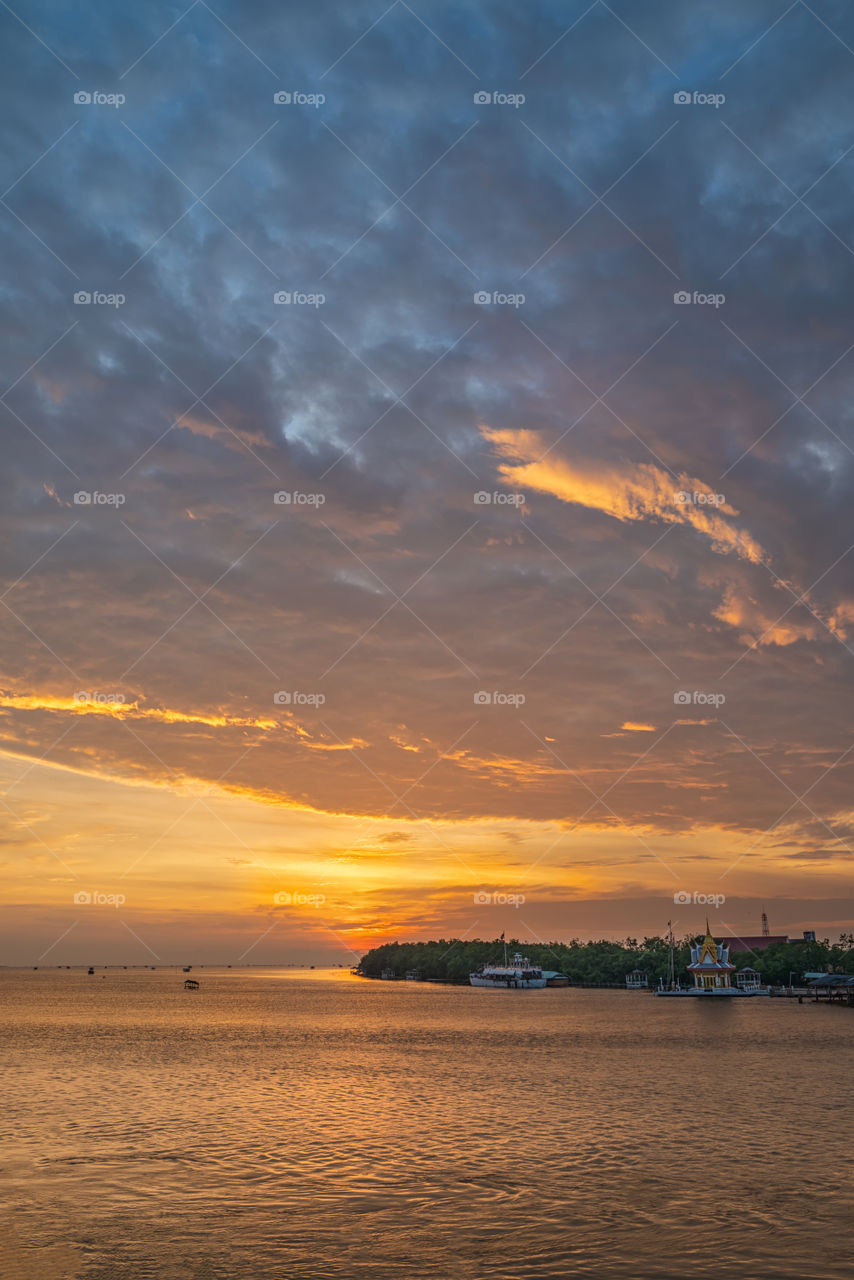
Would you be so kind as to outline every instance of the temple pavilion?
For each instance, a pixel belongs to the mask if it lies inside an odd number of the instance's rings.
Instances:
[[[707,918],[706,925],[706,934],[704,941],[691,947],[691,962],[686,968],[693,974],[695,990],[712,990],[731,989],[731,975],[736,967],[729,959],[729,943],[717,943],[711,935]]]

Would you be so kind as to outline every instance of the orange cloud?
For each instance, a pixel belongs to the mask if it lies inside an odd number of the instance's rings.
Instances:
[[[719,494],[713,493],[705,483],[681,473],[676,482],[666,471],[651,464],[617,465],[587,460],[570,462],[547,453],[548,445],[538,433],[527,430],[495,430],[481,425],[481,433],[495,448],[502,461],[499,468],[502,479],[516,488],[550,494],[566,502],[601,511],[621,521],[657,519],[667,523],[692,526],[708,538],[714,551],[720,554],[732,553],[752,563],[765,563],[769,556],[748,531],[731,523],[731,518],[740,514]]]
[[[844,641],[848,638],[848,626],[854,622],[854,601],[848,600],[840,603],[828,622],[829,627],[838,638]]]
[[[101,695],[82,691],[72,696],[34,695],[20,695],[0,694],[0,707],[19,710],[58,711],[81,715],[93,715],[108,716],[119,719],[138,718],[155,720],[164,723],[177,723],[200,724],[215,727],[233,726],[272,729],[279,727],[276,720],[233,717],[222,715],[200,715],[183,712],[168,708],[143,708],[135,701],[115,700],[122,695]]]
[[[234,427],[218,421],[211,421],[201,417],[187,414],[176,422],[176,429],[185,429],[195,435],[218,440],[223,443],[233,445],[237,441],[251,447],[260,448],[268,447],[269,443],[261,433]]]
[[[770,645],[785,647],[803,639],[813,641],[820,638],[822,628],[816,620],[804,620],[802,611],[792,612],[777,621],[764,610],[757,601],[732,584],[726,589],[722,602],[714,612],[714,616],[740,631],[740,641],[751,646]]]
[[[443,758],[454,763],[459,767],[475,774],[482,778],[491,778],[499,785],[508,785],[512,782],[537,783],[555,776],[562,776],[566,774],[566,768],[556,764],[506,757],[498,757],[488,758],[480,757],[464,749],[458,749],[447,753]]]

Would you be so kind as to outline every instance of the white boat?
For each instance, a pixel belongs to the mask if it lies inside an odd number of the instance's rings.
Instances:
[[[511,989],[542,988],[546,987],[546,979],[540,967],[532,963],[528,958],[516,953],[508,964],[505,942],[503,964],[486,964],[477,972],[469,974],[471,986]]]

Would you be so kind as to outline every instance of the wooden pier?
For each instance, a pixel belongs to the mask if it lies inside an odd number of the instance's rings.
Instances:
[[[809,983],[809,988],[813,995],[814,1002],[821,1003],[845,1005],[849,1007],[854,1007],[854,975],[838,974],[825,974],[818,978],[812,979]]]

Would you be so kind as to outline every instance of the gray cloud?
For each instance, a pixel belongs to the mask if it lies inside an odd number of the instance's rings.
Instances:
[[[9,544],[0,632],[8,655],[0,730],[7,750],[121,777],[198,777],[330,811],[535,819],[638,823],[666,833],[710,825],[762,833],[814,782],[807,804],[833,831],[849,825],[848,710],[854,619],[850,381],[854,249],[847,230],[854,162],[847,120],[854,35],[847,5],[824,3],[820,22],[799,6],[748,52],[778,9],[773,5],[612,4],[638,38],[600,6],[559,39],[587,5],[433,6],[429,32],[401,5],[346,54],[380,12],[359,2],[342,15],[262,4],[216,9],[254,56],[201,4],[145,54],[178,11],[90,12],[73,31],[49,13],[33,13],[32,26],[78,79],[5,13],[4,72],[9,104],[4,160],[8,270],[4,296],[3,523]],[[491,432],[533,431],[553,458],[593,476],[651,466],[722,492],[768,564],[720,554],[691,526],[664,531],[652,516],[630,521],[531,491],[524,509],[472,500],[505,488]],[[120,693],[137,706],[223,721],[112,719],[53,704],[80,689]],[[808,860],[829,834],[799,802],[784,820]],[[673,704],[678,689],[727,697],[712,713]],[[323,107],[273,104],[278,88],[326,93]],[[126,93],[123,107],[74,104],[76,90]],[[323,707],[274,705],[276,690],[325,694]],[[727,95],[723,107],[673,103],[681,88]],[[474,704],[477,691],[525,693],[525,707]],[[126,295],[122,307],[73,304],[79,289]],[[473,103],[475,91],[525,93],[524,107]],[[725,294],[723,306],[673,304],[679,290]],[[124,494],[123,506],[74,504],[77,491]],[[322,306],[275,304],[278,291],[326,295]],[[477,290],[524,295],[523,305],[475,304]],[[274,492],[322,495],[323,505],[274,504]],[[655,725],[655,735],[620,732],[625,721]]]

